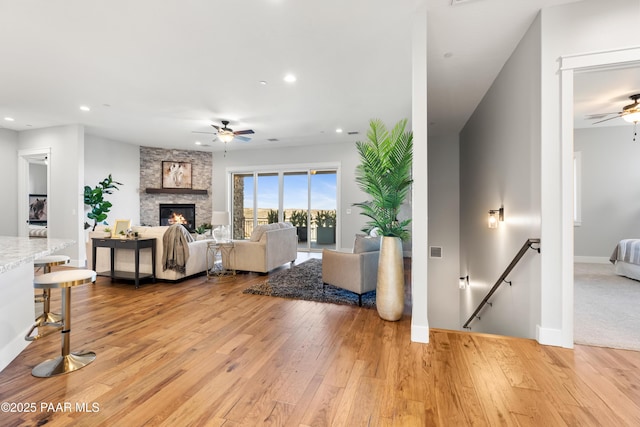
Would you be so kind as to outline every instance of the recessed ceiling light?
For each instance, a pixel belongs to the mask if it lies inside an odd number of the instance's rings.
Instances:
[[[81,110],[87,112],[91,110],[89,106],[83,105],[79,107],[80,109]]]
[[[195,144],[197,145],[201,145],[203,144],[199,141],[196,141]]]
[[[14,118],[10,117],[4,117],[4,120],[7,121],[13,122],[14,120]]]
[[[264,80],[260,80],[262,81],[259,81],[260,85],[264,85],[263,86],[268,84],[268,82]]]
[[[344,131],[340,128],[337,128],[336,131],[336,133],[341,133]]]
[[[297,79],[295,75],[291,74],[287,74],[286,76],[285,74],[284,80],[285,82],[292,83],[296,82]]]

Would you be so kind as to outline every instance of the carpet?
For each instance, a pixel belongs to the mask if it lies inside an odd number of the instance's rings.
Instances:
[[[574,343],[579,344],[634,350],[640,351],[640,287],[640,282],[617,275],[613,272],[613,266],[609,264],[598,264],[576,263],[574,274]]]
[[[313,301],[338,304],[358,306],[358,295],[328,284],[323,287],[322,276],[322,260],[313,258],[285,270],[279,271],[270,275],[267,280],[244,290],[243,293]],[[375,308],[376,291],[362,295],[362,307]]]

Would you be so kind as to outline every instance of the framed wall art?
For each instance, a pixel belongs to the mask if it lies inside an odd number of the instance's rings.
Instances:
[[[162,188],[179,188],[192,189],[192,163],[184,162],[162,161]]]
[[[28,220],[30,224],[47,224],[47,195],[41,194],[29,194],[29,215]]]

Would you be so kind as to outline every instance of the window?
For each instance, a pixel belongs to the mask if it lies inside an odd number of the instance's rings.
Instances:
[[[231,173],[233,239],[249,239],[254,228],[258,225],[281,221],[291,222],[298,230],[298,250],[307,251],[321,250],[325,248],[336,248],[336,242],[338,223],[337,206],[338,168],[306,168],[281,171],[260,171]]]

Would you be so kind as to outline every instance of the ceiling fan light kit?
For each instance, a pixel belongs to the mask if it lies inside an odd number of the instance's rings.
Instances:
[[[628,97],[634,102],[625,106],[624,106],[622,111],[617,113],[611,113],[602,115],[601,117],[609,115],[614,114],[614,116],[592,123],[596,124],[611,120],[620,117],[627,122],[634,124],[634,136],[633,141],[636,141],[637,132],[636,128],[637,124],[640,120],[640,94],[635,94]]]

